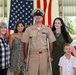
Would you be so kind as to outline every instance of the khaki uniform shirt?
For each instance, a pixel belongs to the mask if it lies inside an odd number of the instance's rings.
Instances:
[[[23,42],[28,43],[29,41],[30,36],[31,38],[31,48],[30,46],[31,49],[29,50],[33,51],[34,50],[35,51],[47,49],[47,44],[46,37],[47,35],[45,34],[48,34],[48,38],[50,43],[54,42],[56,40],[53,34],[53,33],[50,28],[44,25],[43,24],[40,30],[37,29],[35,25],[28,27],[25,31],[23,35],[22,40]]]

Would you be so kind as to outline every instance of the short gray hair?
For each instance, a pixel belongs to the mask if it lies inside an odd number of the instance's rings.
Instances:
[[[4,22],[0,22],[0,29],[2,27],[6,27],[7,29],[7,24]],[[5,38],[7,37],[7,33],[6,31]]]
[[[0,29],[2,26],[6,26],[7,27],[6,23],[4,22],[0,22]]]

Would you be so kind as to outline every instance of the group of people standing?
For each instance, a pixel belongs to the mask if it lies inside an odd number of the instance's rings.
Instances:
[[[42,17],[44,14],[44,12],[40,9],[39,8],[32,11],[32,15],[34,18],[34,25],[30,26],[27,28],[25,28],[25,24],[21,21],[17,22],[17,24],[15,26],[14,33],[8,36],[7,35],[7,25],[3,22],[0,23],[0,75],[7,75],[7,71],[9,67],[14,74],[15,75],[24,75],[24,69],[26,65],[24,64],[28,62],[28,75],[47,75],[47,71],[49,67],[48,66],[48,62],[51,62],[52,66],[52,71],[53,75],[76,75],[75,70],[76,72],[76,58],[74,56],[76,56],[76,53],[74,49],[71,45],[72,39],[66,29],[65,25],[63,21],[60,17],[55,18],[53,24],[52,29],[51,29],[45,25],[42,24]],[[71,53],[72,51],[74,55],[73,57],[71,54]],[[49,53],[48,55],[48,51],[49,49]],[[49,47],[48,45],[49,42]],[[28,56],[29,53],[29,58]],[[27,59],[28,57],[28,61]]]

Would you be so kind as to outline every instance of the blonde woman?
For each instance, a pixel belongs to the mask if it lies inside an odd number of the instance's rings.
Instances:
[[[5,22],[1,22],[0,25],[0,75],[7,75],[7,70],[10,65],[10,50],[8,41],[7,32],[7,26]]]

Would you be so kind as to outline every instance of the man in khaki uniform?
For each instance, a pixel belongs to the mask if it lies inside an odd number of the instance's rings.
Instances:
[[[29,39],[31,36],[30,49],[29,54],[29,58],[28,73],[30,75],[39,75],[37,74],[42,75],[47,75],[48,70],[47,72],[48,64],[48,54],[47,47],[48,49],[47,44],[47,42],[46,37],[47,39],[47,35],[48,33],[48,37],[50,45],[50,59],[53,59],[51,58],[52,46],[52,42],[54,42],[56,40],[50,28],[42,24],[42,17],[44,13],[41,9],[40,10],[39,8],[34,10],[33,9],[32,14],[34,18],[34,22],[35,21],[34,25],[31,26],[27,28],[23,35],[22,40],[24,43],[25,41],[25,57],[24,61],[26,62],[28,51],[28,47]]]

